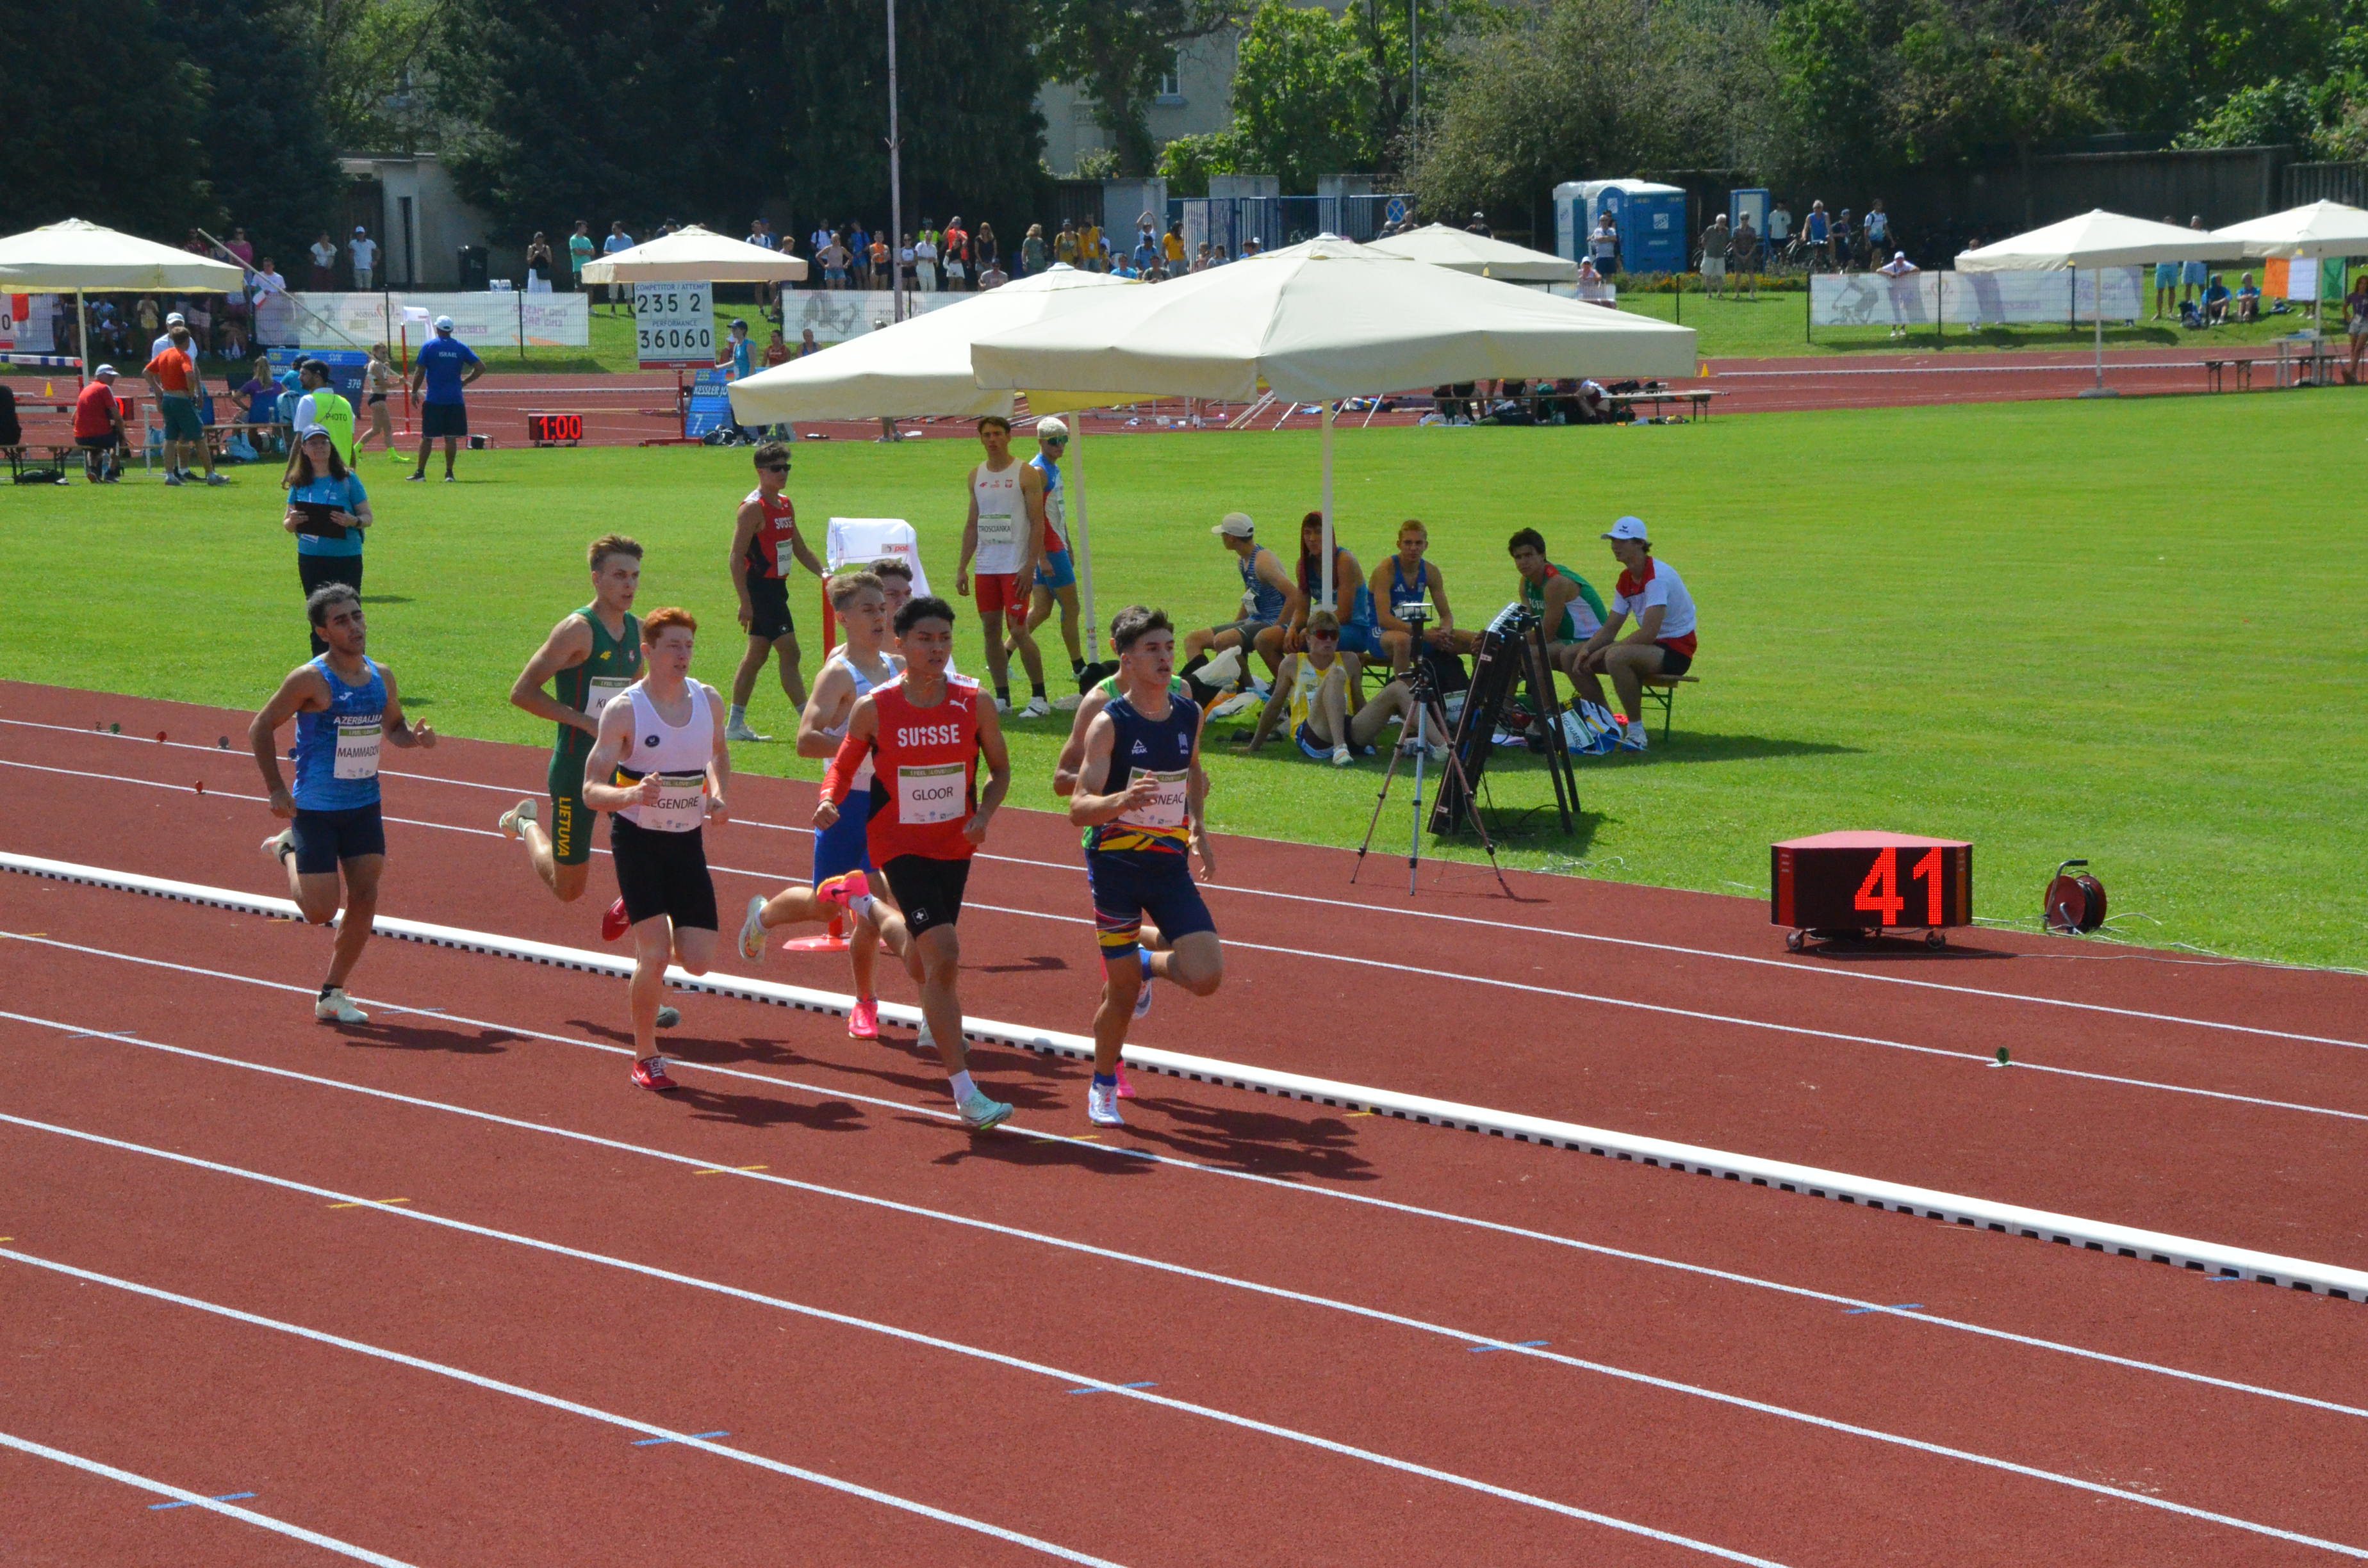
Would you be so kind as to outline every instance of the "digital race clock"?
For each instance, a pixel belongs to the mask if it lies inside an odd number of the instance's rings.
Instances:
[[[528,439],[530,445],[541,446],[564,444],[579,445],[584,436],[584,416],[579,413],[529,412],[526,415]]]
[[[1822,937],[1879,935],[1922,929],[1929,946],[1941,947],[1943,929],[1972,923],[1971,844],[1966,842],[1876,832],[1835,832],[1778,843],[1771,846],[1771,923],[1793,928],[1786,946],[1798,952],[1809,934]]]

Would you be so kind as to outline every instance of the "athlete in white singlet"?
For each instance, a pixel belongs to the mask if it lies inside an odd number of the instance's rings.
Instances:
[[[1009,451],[1010,422],[998,415],[986,415],[977,423],[985,459],[969,475],[969,506],[956,581],[957,596],[975,596],[982,621],[985,651],[999,714],[1009,710],[1008,653],[1016,647],[1031,684],[1032,698],[1019,717],[1041,718],[1051,714],[1038,647],[1027,629],[1030,590],[1044,532],[1044,477],[1041,471],[1015,460]]]

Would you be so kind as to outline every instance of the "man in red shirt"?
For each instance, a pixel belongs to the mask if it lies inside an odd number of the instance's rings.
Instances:
[[[1009,785],[1009,763],[995,710],[973,680],[950,673],[954,612],[943,599],[924,596],[906,602],[894,620],[906,668],[900,676],[858,699],[846,735],[826,772],[813,824],[828,830],[867,758],[873,767],[867,846],[899,909],[871,897],[866,873],[856,869],[821,882],[814,893],[871,925],[919,984],[924,1023],[919,1041],[939,1051],[962,1119],[975,1131],[1008,1118],[1013,1108],[979,1091],[969,1074],[957,984],[961,957],[956,928],[973,857]],[[990,775],[984,791],[977,789],[976,766],[983,756]]]
[[[73,426],[76,445],[84,450],[87,481],[113,483],[120,479],[120,463],[113,456],[122,445],[123,426],[121,406],[112,389],[119,371],[111,365],[100,365],[94,373],[95,379],[77,394]]]
[[[162,415],[167,485],[184,484],[189,458],[193,451],[204,462],[206,484],[218,485],[227,483],[214,472],[214,460],[199,410],[194,342],[186,324],[171,325],[167,345],[145,366],[143,373]]]

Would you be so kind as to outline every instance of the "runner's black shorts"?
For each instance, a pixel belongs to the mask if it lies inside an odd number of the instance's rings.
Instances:
[[[916,937],[931,927],[954,925],[959,919],[971,864],[970,858],[940,859],[906,854],[889,859],[880,869],[900,910],[908,932]]]
[[[714,891],[704,855],[702,829],[678,833],[645,830],[620,813],[611,816],[610,845],[617,879],[629,920],[633,925],[663,915],[670,918],[675,928],[717,929],[718,918]]]
[[[794,630],[789,605],[787,579],[749,572],[746,580],[752,612],[748,634],[770,642],[792,635]]]
[[[305,874],[336,872],[343,861],[387,853],[380,802],[364,806],[341,810],[313,811],[300,808],[290,826],[291,847],[298,872]]]

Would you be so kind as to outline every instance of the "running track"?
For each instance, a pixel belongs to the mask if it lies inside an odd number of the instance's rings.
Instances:
[[[0,1384],[0,1561],[33,1562],[815,1562],[2030,1563],[2311,1562],[2368,1553],[2368,1320],[2359,1306],[1767,1191],[1201,1085],[1146,1079],[1125,1132],[1084,1140],[1082,1069],[1008,1050],[978,1052],[981,1080],[1020,1104],[1019,1131],[973,1141],[947,1125],[940,1078],[904,1035],[862,1046],[829,1019],[697,995],[669,1048],[688,1087],[666,1100],[628,1089],[616,983],[395,942],[375,944],[355,983],[375,1022],[336,1032],[308,1019],[324,934],[278,922],[16,877],[0,879],[0,1333],[14,1375]],[[1231,840],[1211,900],[1230,944],[1228,989],[1206,1004],[1165,994],[1140,1041],[1688,1140],[2359,1266],[2368,1256],[2344,1182],[2368,1137],[2354,978],[2156,960],[1981,932],[1982,956],[1832,961],[1786,957],[1754,903],[1522,876],[1513,910],[1483,877],[1349,890],[1340,854]],[[268,828],[233,714],[5,685],[0,733],[9,849],[256,891],[277,891],[252,846]],[[536,753],[450,741],[393,758],[388,913],[590,947],[605,870],[584,906],[552,903],[490,820],[541,771]],[[965,996],[976,1013],[1082,1029],[1094,984],[1073,839],[1053,817],[1010,812],[973,878]],[[804,865],[801,786],[744,778],[712,858],[782,878]],[[841,989],[839,960],[775,954],[760,973]],[[1999,1041],[2047,1072],[1982,1066]],[[727,908],[761,883],[720,874]]]

